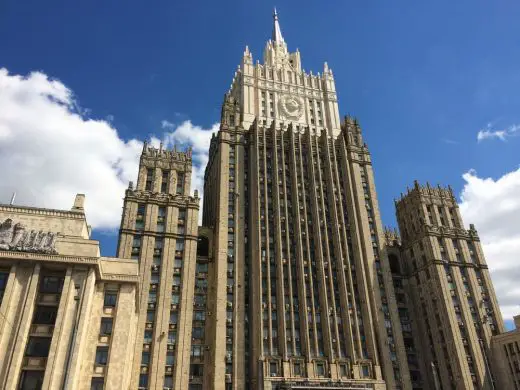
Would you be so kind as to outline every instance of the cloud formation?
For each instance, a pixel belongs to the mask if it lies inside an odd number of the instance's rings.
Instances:
[[[488,139],[498,139],[505,142],[508,138],[520,135],[520,125],[514,124],[504,129],[494,130],[492,124],[488,123],[485,129],[480,130],[477,135],[477,139],[479,142]]]
[[[119,226],[124,192],[130,180],[136,181],[139,158],[143,143],[137,139],[123,140],[111,122],[113,118],[100,119],[92,118],[90,112],[79,107],[72,91],[58,80],[53,80],[43,73],[34,72],[25,77],[11,74],[5,69],[0,69],[0,165],[2,169],[2,179],[0,183],[0,202],[7,203],[13,192],[17,192],[16,204],[63,209],[71,208],[76,193],[86,193],[85,209],[89,224],[98,229],[114,229]],[[163,138],[169,146],[172,142],[193,145],[195,165],[192,189],[197,188],[202,191],[203,170],[207,161],[207,147],[212,131],[216,131],[216,127],[205,130],[187,121],[177,126],[172,124],[160,130],[160,135],[151,139],[153,143]]]
[[[515,315],[520,314],[520,288],[518,284],[520,277],[519,257],[520,245],[520,169],[508,173],[497,179],[479,177],[475,171],[469,171],[462,176],[466,182],[461,194],[460,210],[466,223],[474,223],[479,233],[503,315],[505,319],[510,319]]]

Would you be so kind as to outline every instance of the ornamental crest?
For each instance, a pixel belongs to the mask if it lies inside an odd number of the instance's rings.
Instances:
[[[303,105],[302,101],[299,97],[291,95],[282,95],[279,101],[279,107],[280,111],[287,119],[298,120],[302,116],[303,112]]]
[[[11,219],[6,219],[4,222],[0,223],[0,250],[7,250],[28,252],[50,254],[57,254],[55,246],[57,235],[51,232],[35,231],[33,230],[29,231],[20,223],[14,224]]]

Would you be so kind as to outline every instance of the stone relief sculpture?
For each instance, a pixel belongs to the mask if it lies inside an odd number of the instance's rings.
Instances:
[[[55,248],[56,238],[57,238],[56,233],[30,230],[32,231],[27,231],[25,227],[20,223],[14,224],[12,220],[8,218],[0,224],[0,250],[8,250],[29,252],[51,254],[58,254]]]

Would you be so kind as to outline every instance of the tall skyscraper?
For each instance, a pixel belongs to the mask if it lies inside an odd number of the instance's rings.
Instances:
[[[253,63],[253,56],[247,47],[223,104],[220,129],[211,142],[209,160],[205,175],[203,225],[214,228],[213,246],[216,291],[210,298],[209,307],[214,314],[212,333],[214,359],[210,371],[212,389],[221,389],[225,378],[226,389],[257,389],[312,388],[327,383],[331,389],[360,385],[375,389],[411,389],[407,360],[385,247],[384,232],[380,218],[370,155],[356,120],[350,117],[340,120],[333,74],[325,62],[322,75],[303,72],[299,52],[289,52],[275,11],[272,37],[266,44],[263,63]]]
[[[407,275],[408,296],[413,306],[415,324],[423,368],[428,389],[494,389],[491,367],[491,353],[490,344],[492,336],[505,331],[500,311],[478,235],[473,224],[468,231],[464,226],[454,194],[450,188],[421,186],[416,182],[414,187],[396,203],[398,224],[402,237],[401,257],[404,268],[401,272]]]

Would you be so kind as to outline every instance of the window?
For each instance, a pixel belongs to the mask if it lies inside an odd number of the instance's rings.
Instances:
[[[177,239],[176,242],[176,251],[183,251],[184,249],[184,239]]]
[[[51,339],[50,337],[30,337],[26,349],[25,356],[32,357],[47,357],[49,352],[50,347]]]
[[[154,291],[150,291],[149,294],[148,303],[156,303],[157,297],[157,293]]]
[[[177,176],[177,182],[176,193],[178,194],[182,194],[184,189],[184,174],[182,173],[178,173]]]
[[[164,380],[164,387],[169,388],[173,388],[173,376],[171,375],[165,375]]]
[[[369,366],[365,365],[362,365],[362,371],[363,377],[367,378],[368,376],[369,378],[370,374]]]
[[[203,365],[201,364],[190,364],[190,376],[194,376],[199,377],[203,376]]]
[[[277,371],[278,366],[276,362],[271,362],[270,365],[270,372],[271,376],[278,376],[278,369]]]
[[[100,365],[106,365],[108,361],[108,347],[103,347],[105,346],[101,347],[97,347],[95,359],[95,364]]]
[[[141,365],[148,366],[150,362],[150,353],[148,352],[142,352]]]
[[[195,339],[203,339],[204,337],[204,328],[202,327],[194,327],[193,330],[192,337]]]
[[[174,365],[175,360],[174,356],[174,352],[168,351],[166,357],[166,364],[167,366],[171,366]]]
[[[1,303],[3,295],[4,292],[6,287],[8,278],[9,278],[9,273],[7,272],[0,272],[0,303]]]
[[[103,335],[110,335],[112,334],[113,320],[112,318],[104,317],[101,318],[100,334]]]
[[[154,332],[150,330],[146,330],[144,333],[144,343],[146,343],[148,344],[152,342],[153,333]]]
[[[302,375],[301,364],[302,363],[296,362],[298,363],[294,363],[294,375],[296,376],[300,376]]]
[[[148,387],[148,374],[140,374],[139,379],[139,387]]]
[[[163,169],[162,174],[161,193],[166,193],[168,189],[168,185],[169,177],[170,172],[168,170],[164,170]]]
[[[168,343],[170,344],[174,344],[176,340],[176,332],[174,331],[169,331],[168,334]]]
[[[36,307],[33,322],[33,324],[42,324],[51,325],[55,324],[57,313],[58,308],[55,306],[42,306],[40,305]]]
[[[103,390],[104,388],[104,378],[102,377],[95,377],[97,378],[92,378],[91,382],[91,386],[90,389],[93,390]]]
[[[317,363],[316,367],[317,371],[317,376],[324,376],[325,374],[324,364],[322,363]]]
[[[177,324],[178,320],[178,314],[175,310],[174,312],[170,312],[170,316],[169,323],[172,324]]]
[[[205,321],[205,312],[203,311],[195,311],[194,313],[196,322],[197,321]]]
[[[111,291],[106,291],[104,297],[104,307],[115,307],[117,302],[117,292]]]
[[[147,171],[146,181],[145,190],[150,191],[152,190],[152,186],[153,176],[154,171],[153,168],[148,168]]]
[[[347,377],[348,375],[347,365],[343,364],[341,364],[340,367],[340,375],[343,377]]]
[[[192,345],[191,356],[193,356],[198,357],[203,356],[203,347],[200,345]]]
[[[62,290],[64,279],[63,277],[53,276],[44,276],[41,283],[40,288],[40,292],[43,293],[56,294],[60,294]]]
[[[20,389],[23,390],[28,390],[41,389],[43,384],[43,380],[45,371],[23,371],[22,374]]]

